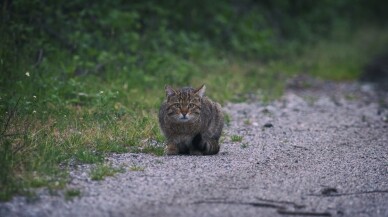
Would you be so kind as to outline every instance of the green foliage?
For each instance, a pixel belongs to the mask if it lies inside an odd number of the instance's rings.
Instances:
[[[82,192],[78,189],[67,189],[65,192],[64,196],[66,200],[71,200],[76,197],[80,197],[81,193]]]
[[[248,146],[248,144],[247,143],[243,143],[243,145],[242,143],[240,147],[243,149],[247,148]]]
[[[322,40],[313,48],[306,51],[305,57],[295,61],[298,65],[311,73],[312,75],[326,79],[339,80],[350,80],[359,78],[363,69],[370,59],[380,53],[386,52],[388,44],[388,30],[379,30],[372,28],[365,28],[348,34],[345,29],[338,30],[334,33],[331,40]]]
[[[112,176],[117,173],[120,172],[124,172],[124,169],[122,168],[115,168],[109,165],[105,164],[97,164],[96,167],[94,167],[90,173],[92,181],[93,180],[102,180],[107,176]]]
[[[224,123],[228,126],[230,126],[231,118],[229,114],[225,112],[224,113]]]
[[[13,159],[13,155],[11,146],[11,142],[8,140],[4,140],[6,141],[1,141],[0,152],[0,162],[2,166],[1,170],[0,171],[0,186],[2,190],[1,192],[0,190],[0,201],[10,199],[10,196],[17,191],[16,187],[14,183],[14,173],[11,163],[12,165]]]
[[[235,135],[233,135],[230,137],[232,142],[241,142],[243,138],[243,136]]]
[[[145,168],[141,166],[134,165],[130,167],[129,170],[132,171],[144,171],[145,169]]]

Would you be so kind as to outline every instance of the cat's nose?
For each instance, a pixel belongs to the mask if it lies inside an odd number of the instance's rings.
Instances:
[[[185,117],[188,112],[188,109],[181,109],[182,116],[183,114]]]
[[[182,110],[181,113],[184,119],[185,118],[186,118],[188,111],[186,111]]]

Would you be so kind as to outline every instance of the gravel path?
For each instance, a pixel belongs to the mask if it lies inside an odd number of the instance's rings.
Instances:
[[[117,174],[102,181],[91,181],[89,175],[90,165],[81,165],[71,173],[72,179],[68,187],[80,189],[82,196],[71,200],[66,200],[60,195],[51,195],[45,190],[40,190],[39,199],[31,202],[22,197],[15,197],[11,202],[0,204],[0,216],[170,216],[196,217],[201,216],[374,216],[388,216],[388,126],[387,119],[388,111],[384,104],[388,102],[387,95],[376,96],[372,86],[355,84],[318,83],[312,88],[302,89],[296,84],[279,100],[266,105],[254,101],[247,103],[228,104],[223,108],[230,117],[230,123],[225,128],[221,152],[215,156],[171,156],[157,157],[146,154],[119,154],[110,156],[107,160],[117,167],[124,166],[126,172]],[[242,141],[232,141],[232,135],[242,136]],[[134,166],[140,171],[133,171]]]

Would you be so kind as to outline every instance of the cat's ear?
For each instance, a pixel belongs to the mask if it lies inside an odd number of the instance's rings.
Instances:
[[[168,85],[165,86],[166,96],[168,97],[176,94],[176,92],[173,88]]]
[[[203,85],[195,91],[195,94],[199,95],[201,98],[203,97],[206,89],[206,87],[203,83]]]

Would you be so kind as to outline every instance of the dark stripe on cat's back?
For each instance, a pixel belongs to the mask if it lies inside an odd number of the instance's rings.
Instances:
[[[215,123],[219,123],[221,117],[220,112],[218,109],[217,105],[218,104],[213,102],[212,105],[216,111],[214,114],[214,118],[213,118],[215,122]],[[217,125],[218,127],[218,124]]]
[[[207,102],[205,103],[204,101],[202,104],[207,106],[204,109],[208,111],[203,111],[201,112],[208,113],[207,116],[209,115],[211,117],[207,118],[206,126],[209,127],[214,120],[213,106],[211,101],[207,99],[206,100]]]
[[[219,140],[220,136],[216,135],[215,135],[211,137],[211,139],[218,140]]]
[[[213,115],[214,114],[213,107],[213,103],[211,103],[209,107],[210,107],[210,114]]]

